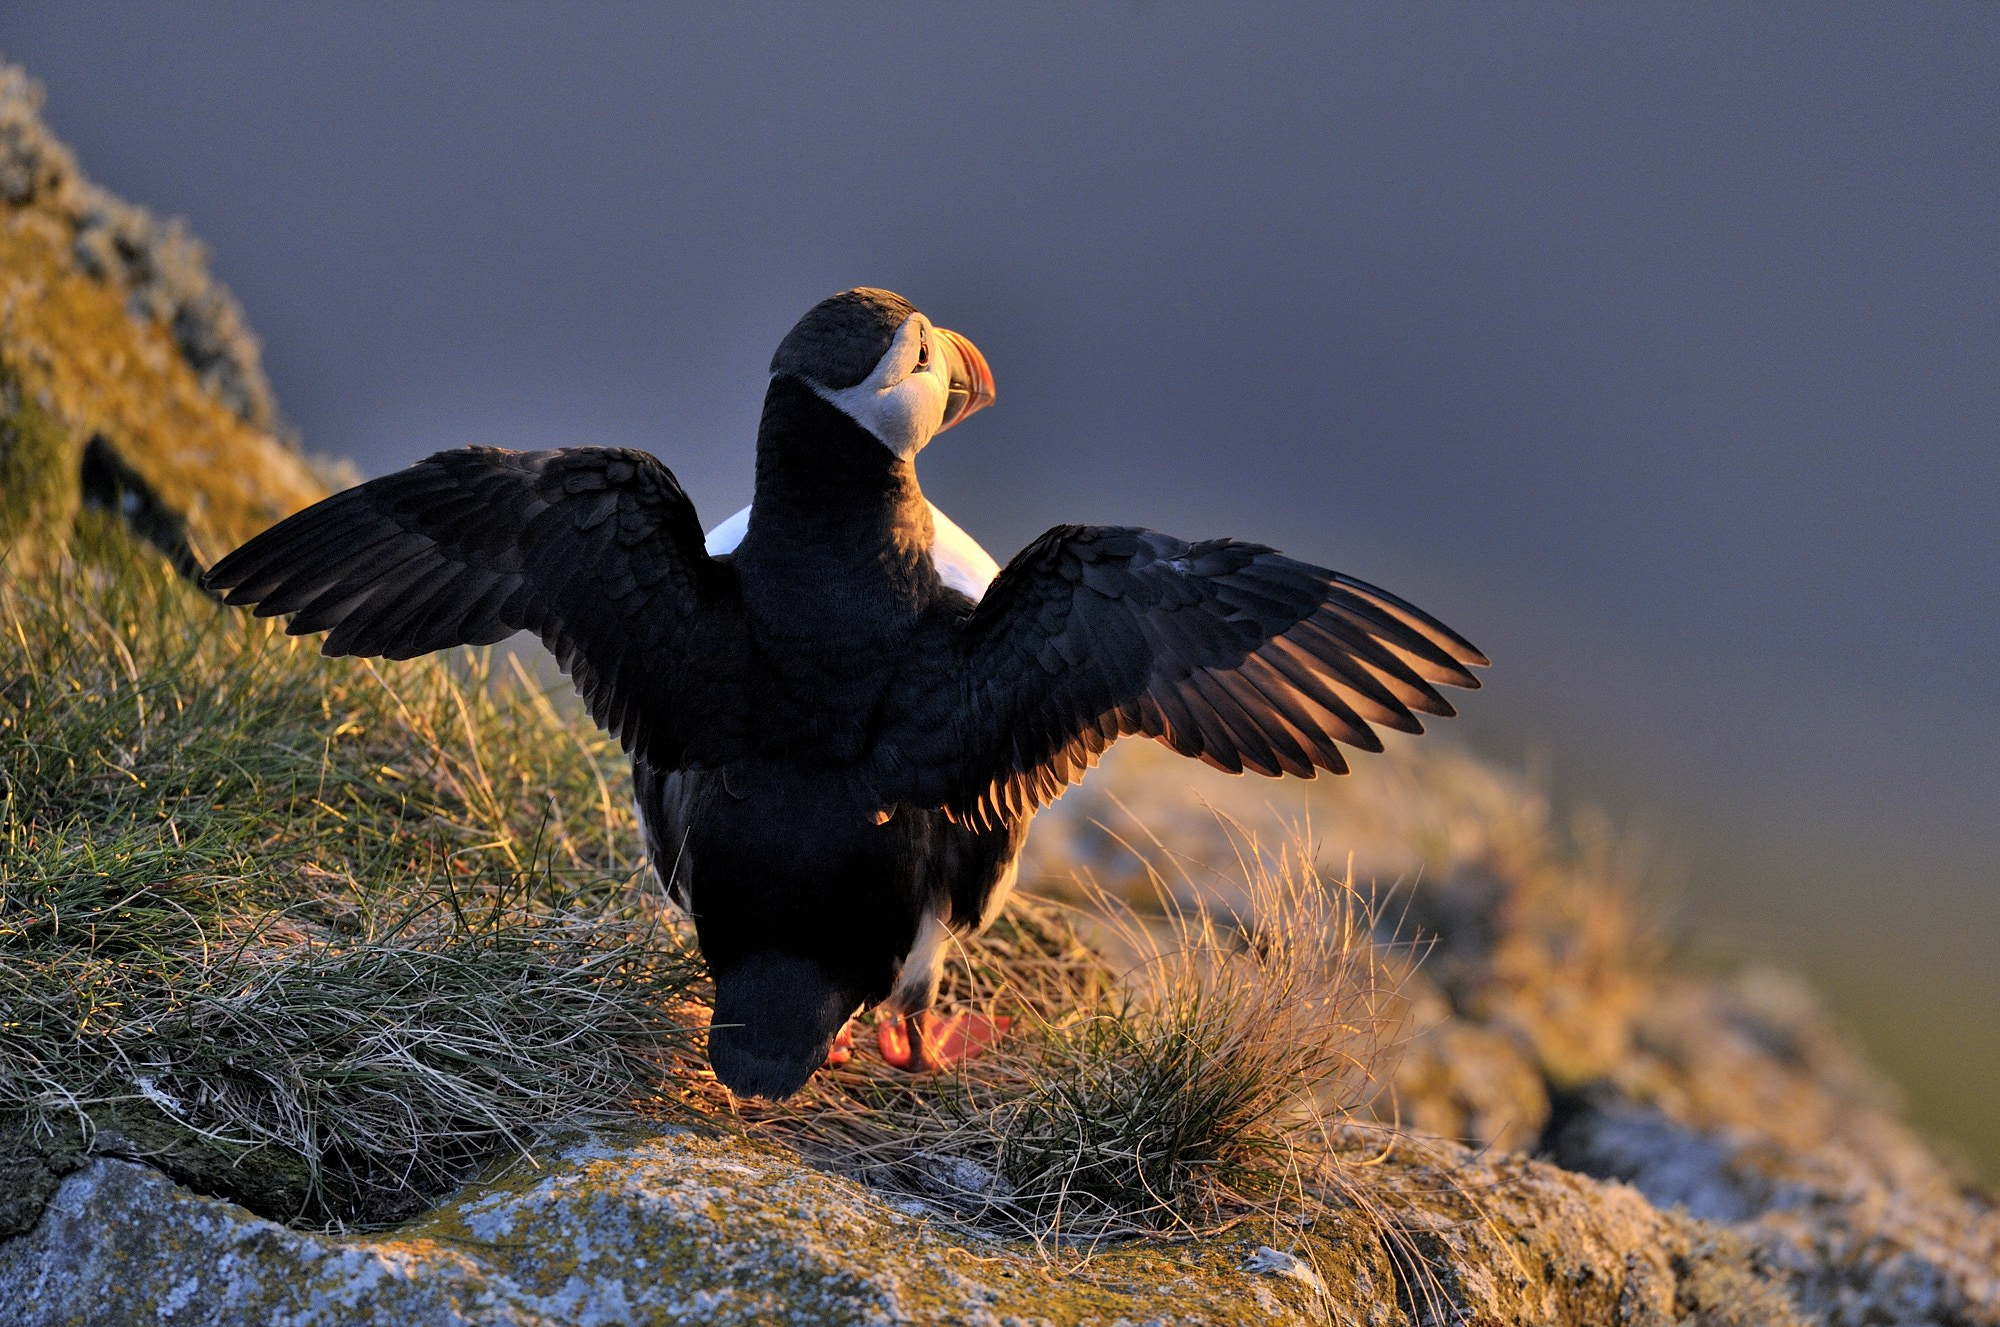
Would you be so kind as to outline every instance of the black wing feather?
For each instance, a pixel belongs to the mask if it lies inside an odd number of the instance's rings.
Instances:
[[[470,447],[436,454],[414,466],[335,495],[266,531],[219,562],[206,578],[233,605],[255,604],[259,616],[291,615],[289,633],[328,632],[323,652],[407,658],[461,644],[490,644],[523,629],[539,636],[574,680],[594,719],[626,746],[667,768],[726,760],[740,733],[742,631],[732,573],[706,555],[695,510],[668,468],[644,451],[584,448],[525,453]]]
[[[1063,526],[1048,532],[1009,563],[965,624],[966,688],[952,732],[953,751],[929,763],[929,782],[903,788],[915,799],[981,825],[1052,801],[1120,735],[1143,734],[1228,771],[1305,775],[1348,768],[1338,744],[1379,752],[1383,742],[1371,725],[1421,733],[1421,714],[1454,714],[1436,686],[1479,687],[1471,669],[1489,661],[1462,636],[1412,605],[1365,582],[1285,557],[1264,546],[1225,540],[1191,543],[1136,528]]]

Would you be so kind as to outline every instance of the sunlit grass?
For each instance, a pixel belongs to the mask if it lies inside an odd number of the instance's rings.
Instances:
[[[616,753],[522,677],[488,678],[485,658],[392,667],[321,659],[312,645],[215,605],[108,529],[86,540],[75,558],[0,584],[0,1114],[15,1135],[68,1136],[200,1174],[234,1171],[273,1214],[315,1222],[375,1220],[420,1208],[495,1149],[528,1146],[540,1125],[644,1106],[670,1091],[671,1065],[691,1044],[684,998],[697,970],[685,945],[632,884],[631,836],[604,775]]]

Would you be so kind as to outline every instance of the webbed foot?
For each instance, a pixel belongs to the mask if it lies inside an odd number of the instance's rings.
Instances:
[[[988,1049],[1002,1039],[1011,1028],[1011,1018],[969,1013],[939,1014],[928,1010],[883,1022],[877,1029],[878,1048],[889,1064],[909,1072],[935,1072],[950,1068]]]

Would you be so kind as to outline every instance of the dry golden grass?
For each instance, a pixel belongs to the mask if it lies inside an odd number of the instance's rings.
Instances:
[[[1364,1117],[1399,1026],[1402,956],[1376,943],[1374,911],[1348,880],[1323,876],[1305,839],[1269,851],[1237,831],[1231,910],[1225,914],[1172,888],[1156,849],[1149,863],[1153,906],[1140,908],[1082,882],[1080,903],[1019,899],[988,935],[966,943],[950,968],[942,1004],[1014,1019],[1009,1038],[942,1077],[909,1077],[863,1049],[847,1067],[822,1073],[802,1100],[782,1105],[734,1102],[712,1085],[707,1099],[748,1126],[883,1188],[903,1191],[992,1233],[1070,1245],[1138,1235],[1188,1235],[1256,1218],[1297,1219],[1355,1189],[1389,1135]]]

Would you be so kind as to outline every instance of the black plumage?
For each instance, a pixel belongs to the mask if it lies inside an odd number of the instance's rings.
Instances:
[[[877,1001],[919,1011],[935,996],[937,933],[982,927],[1004,899],[1030,819],[1123,735],[1143,734],[1225,770],[1304,775],[1347,768],[1340,746],[1381,750],[1374,726],[1421,732],[1420,716],[1453,714],[1438,686],[1475,687],[1484,656],[1459,634],[1387,591],[1246,542],[1181,540],[1133,527],[1057,526],[1015,556],[978,603],[941,583],[929,554],[934,533],[912,460],[928,437],[991,400],[991,380],[977,351],[884,291],[853,291],[818,305],[780,345],[759,431],[756,496],[748,533],[730,556],[709,557],[692,503],[659,460],[632,449],[452,450],[325,500],[255,538],[211,570],[207,583],[262,615],[291,614],[290,632],[326,631],[325,652],[400,658],[530,630],[548,645],[599,722],[630,752],[650,853],[676,899],[690,910],[718,990],[710,1059],[737,1091],[786,1096],[810,1077],[848,1016]]]

